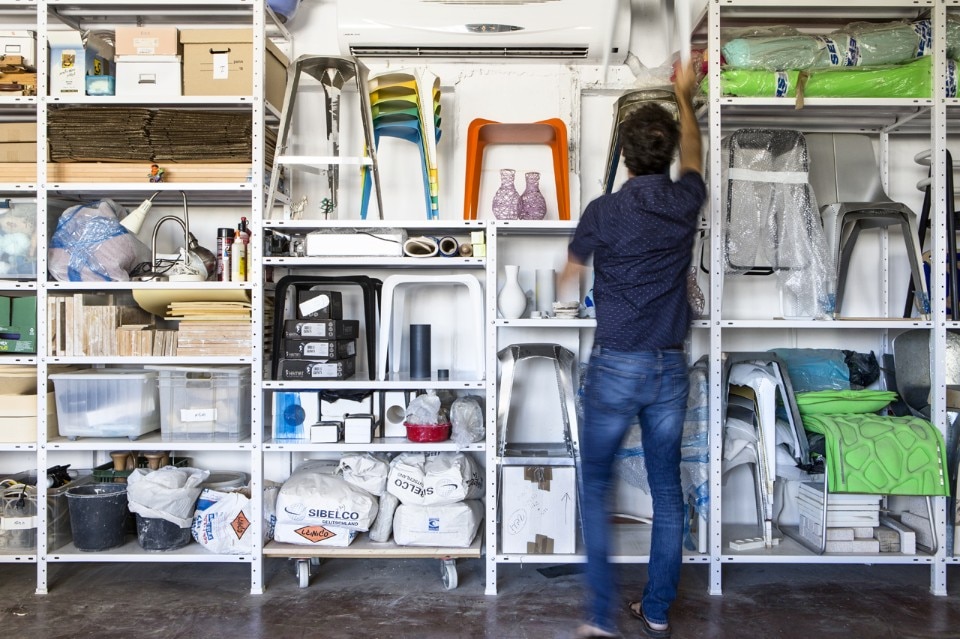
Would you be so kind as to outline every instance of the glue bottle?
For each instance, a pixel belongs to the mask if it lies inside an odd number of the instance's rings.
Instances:
[[[246,281],[246,245],[242,240],[239,228],[235,232],[234,239],[231,248],[231,281]]]

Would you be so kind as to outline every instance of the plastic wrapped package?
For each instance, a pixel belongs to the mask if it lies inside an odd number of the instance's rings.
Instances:
[[[798,130],[740,129],[723,140],[722,189],[725,240],[723,245],[726,274],[732,275],[776,275],[781,294],[781,313],[788,317],[821,317],[831,310],[828,291],[832,259],[826,244],[815,196],[808,180],[809,159],[805,139]]]
[[[906,64],[882,67],[864,67],[852,69],[804,72],[805,83],[800,93],[805,97],[931,98],[931,72],[932,58],[927,56]],[[749,97],[797,97],[801,72],[796,70],[777,71],[736,69],[724,69],[721,73],[722,95]],[[704,92],[709,89],[705,81],[700,87]],[[953,80],[953,95],[957,94]]]
[[[700,359],[690,370],[690,383],[681,446],[681,485],[687,502],[692,503],[700,517],[708,518],[709,501],[708,392],[708,367],[705,359]],[[647,477],[641,432],[638,422],[634,422],[616,455],[617,463],[616,470],[625,481],[649,494],[650,489]]]
[[[866,22],[854,23],[832,33],[824,35],[803,34],[746,36],[730,40],[723,45],[722,50],[725,63],[730,68],[775,70],[798,70],[837,67],[851,67],[901,64],[930,54],[932,47],[932,28],[929,20],[920,20],[912,23],[900,21],[879,24]]]
[[[105,199],[96,202],[70,207],[61,215],[51,240],[48,256],[48,269],[52,277],[59,281],[129,281],[131,272],[138,264],[151,260],[150,249],[119,223],[126,214],[126,210],[111,200]]]
[[[946,23],[946,39],[947,49],[946,54],[949,59],[955,60],[960,57],[960,15],[948,13]]]
[[[786,348],[778,348],[771,351],[785,362],[794,393],[827,390],[845,390],[850,389],[849,369],[844,351],[835,349]]]
[[[479,402],[474,397],[462,397],[455,400],[450,408],[450,419],[452,428],[451,439],[460,447],[467,446],[472,443],[482,441],[485,435],[483,412]]]

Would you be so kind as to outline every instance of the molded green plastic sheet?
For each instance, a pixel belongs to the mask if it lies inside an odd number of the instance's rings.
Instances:
[[[795,393],[795,400],[801,415],[844,414],[873,413],[881,410],[897,398],[897,393],[891,391],[869,390],[849,390],[826,390]]]
[[[917,417],[895,417],[870,414],[846,414],[842,415],[808,415],[803,417],[804,427],[809,431],[823,434],[826,441],[826,462],[828,469],[829,492],[904,495],[949,496],[946,453],[942,435],[931,423]]]
[[[906,64],[883,67],[861,67],[842,70],[828,70],[803,72],[807,75],[802,95],[807,98],[826,97],[931,98],[932,59],[928,56]],[[773,71],[740,69],[723,69],[721,73],[722,95],[748,97],[796,97],[800,71]],[[705,93],[708,89],[706,81],[701,86]]]

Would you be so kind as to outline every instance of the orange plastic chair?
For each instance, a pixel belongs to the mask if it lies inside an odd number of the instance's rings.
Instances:
[[[559,220],[570,220],[569,169],[567,129],[563,121],[559,117],[533,123],[503,123],[482,119],[475,119],[468,125],[464,205],[464,219],[470,220],[477,219],[480,184],[484,150],[488,144],[545,144],[551,147],[553,153]]]

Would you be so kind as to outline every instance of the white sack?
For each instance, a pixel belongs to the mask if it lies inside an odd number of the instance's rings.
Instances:
[[[389,463],[369,453],[350,453],[342,456],[338,468],[344,479],[351,484],[362,489],[375,496],[382,496],[386,489],[386,484],[389,471]]]
[[[166,466],[157,470],[141,469],[134,469],[127,479],[128,508],[132,512],[148,518],[162,519],[175,524],[181,528],[191,528],[198,498],[201,491],[200,485],[209,475],[209,471],[194,468]]]
[[[399,504],[398,498],[389,492],[386,492],[380,497],[379,510],[377,517],[368,534],[371,541],[378,542],[385,542],[389,541],[392,531],[395,512]]]
[[[401,505],[397,508],[394,518],[394,539],[396,544],[403,546],[469,547],[483,518],[483,503],[477,500],[469,500],[452,504],[423,506]]]
[[[252,521],[250,500],[240,492],[227,493],[204,489],[201,494],[198,503],[198,509],[193,520],[192,533],[193,539],[212,553],[242,555],[252,552],[252,535],[246,534]]]
[[[400,454],[391,462],[387,490],[396,496],[403,504],[414,505],[449,504],[468,499],[476,499],[482,496],[483,490],[482,478],[479,468],[473,458],[462,453],[444,452],[428,455],[413,452]]]
[[[284,483],[279,492],[276,507],[278,541],[280,528],[287,525],[298,527],[313,525],[340,527],[362,532],[368,530],[375,518],[378,510],[377,498],[345,481],[342,477],[312,472],[296,472]]]

